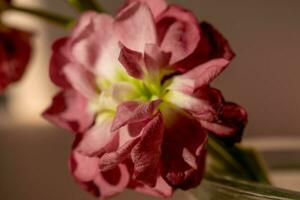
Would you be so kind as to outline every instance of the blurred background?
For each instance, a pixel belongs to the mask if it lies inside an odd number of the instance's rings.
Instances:
[[[221,89],[227,100],[237,102],[246,108],[249,114],[249,123],[246,129],[244,143],[257,147],[263,154],[272,168],[271,175],[273,181],[277,186],[300,191],[300,165],[300,94],[299,90],[300,82],[300,0],[285,0],[272,1],[268,0],[229,0],[225,1],[215,0],[169,0],[169,2],[183,5],[193,11],[199,19],[212,23],[229,41],[237,56],[231,66],[212,84],[217,88]],[[10,88],[6,94],[6,101],[1,100],[0,107],[0,199],[19,200],[48,200],[61,199],[84,200],[93,199],[76,185],[68,172],[67,163],[73,136],[47,123],[40,117],[40,113],[48,106],[57,89],[52,86],[48,77],[48,63],[51,52],[51,44],[56,38],[66,35],[66,31],[34,17],[18,13],[12,12],[5,14],[5,20],[11,24],[34,32],[35,36],[33,43],[35,49],[30,66],[22,81]],[[48,9],[66,15],[74,16],[76,12],[69,7],[64,0],[15,0],[20,5],[25,5]],[[122,5],[123,0],[102,0],[104,7],[113,14]],[[114,199],[153,199],[129,191]],[[174,199],[183,199],[184,194],[179,192],[175,195]],[[285,170],[293,163],[294,169]]]

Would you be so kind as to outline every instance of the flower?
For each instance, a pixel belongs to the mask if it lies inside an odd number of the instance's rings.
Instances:
[[[205,166],[207,137],[210,132],[220,137],[231,138],[241,131],[246,122],[246,112],[236,104],[226,102],[218,90],[210,87],[209,83],[225,69],[234,55],[226,40],[208,23],[199,23],[192,13],[178,6],[168,5],[162,0],[129,0],[114,19],[111,15],[88,12],[83,14],[69,36],[56,41],[53,46],[53,53],[50,65],[50,76],[53,82],[62,89],[54,99],[52,104],[43,114],[46,119],[74,133],[76,138],[70,161],[70,170],[78,182],[87,190],[100,198],[109,197],[129,188],[152,195],[167,197],[171,196],[175,189],[188,189],[199,185],[203,176]]]
[[[12,28],[2,26],[0,29],[0,93],[4,92],[5,89],[12,83],[19,81],[22,77],[25,71],[30,59],[31,55],[31,34],[27,32]]]

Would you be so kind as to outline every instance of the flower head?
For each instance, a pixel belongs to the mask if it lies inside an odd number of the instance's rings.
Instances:
[[[187,189],[199,185],[202,179],[205,165],[207,134],[211,133],[224,137],[232,137],[245,126],[246,112],[236,104],[225,102],[219,90],[210,87],[209,83],[225,69],[234,55],[225,39],[208,23],[200,23],[192,13],[178,6],[169,6],[162,0],[129,0],[115,18],[106,14],[88,12],[82,15],[70,35],[57,41],[53,46],[53,54],[50,65],[50,76],[53,82],[61,88],[61,92],[54,98],[51,106],[45,111],[44,116],[50,121],[75,133],[76,137],[70,163],[71,170],[76,179],[84,188],[100,198],[108,197],[120,192],[126,188],[131,188],[151,195],[169,197],[176,188]]]
[[[31,34],[27,32],[7,27],[1,26],[0,29],[0,94],[12,83],[19,81],[23,75],[30,59],[31,53],[31,44],[30,40],[31,38]]]

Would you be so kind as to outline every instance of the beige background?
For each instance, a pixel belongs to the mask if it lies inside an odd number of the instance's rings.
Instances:
[[[194,11],[200,19],[210,22],[222,32],[230,42],[237,55],[231,66],[214,82],[214,86],[221,89],[228,100],[238,102],[249,111],[249,123],[245,135],[255,146],[256,140],[261,142],[256,146],[262,149],[266,146],[270,146],[270,138],[286,138],[285,149],[292,145],[294,149],[299,147],[300,129],[299,119],[300,107],[300,76],[300,0],[295,0],[174,0],[168,2],[176,2]],[[36,49],[30,68],[22,82],[9,91],[10,101],[8,107],[8,111],[0,116],[0,199],[19,200],[58,200],[62,199],[83,200],[94,199],[80,190],[69,175],[66,164],[72,140],[72,136],[58,129],[53,129],[39,117],[39,113],[48,105],[55,90],[49,81],[47,74],[47,64],[50,52],[50,45],[54,39],[67,33],[51,25],[45,25],[40,20],[22,15],[16,16],[12,13],[7,13],[6,20],[20,26],[25,26],[36,32],[34,43]],[[64,14],[75,14],[62,0],[17,0],[21,4],[33,5],[59,11]],[[279,173],[280,176],[273,177],[280,184],[289,188],[299,189],[299,177],[292,175]],[[123,1],[120,0],[103,0],[105,7],[114,13]],[[131,193],[126,193],[115,199],[147,199],[142,196]],[[276,148],[282,148],[281,144],[277,142]],[[182,194],[178,194],[177,199],[183,199]],[[286,180],[287,184],[283,184]]]

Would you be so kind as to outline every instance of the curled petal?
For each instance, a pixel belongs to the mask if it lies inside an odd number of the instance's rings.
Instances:
[[[133,77],[138,79],[142,79],[143,75],[142,66],[141,68],[142,62],[142,54],[138,52],[128,49],[128,48],[121,44],[121,50],[119,58],[120,63],[121,63],[126,70],[129,75]]]
[[[88,113],[87,108],[87,99],[76,92],[72,90],[68,90],[63,92],[58,93],[53,99],[52,105],[43,113],[44,118],[57,125],[68,130],[72,131],[76,133],[79,132],[83,132],[90,127],[94,120],[93,114]],[[77,114],[80,113],[80,115]]]
[[[157,26],[160,46],[163,51],[173,53],[171,58],[170,63],[172,65],[182,60],[194,52],[200,39],[200,31],[198,25],[197,20],[191,12],[176,6],[170,6],[167,10],[160,15],[159,19],[157,19]]]
[[[203,22],[199,25],[200,31],[201,39],[195,51],[189,56],[183,60],[173,65],[178,70],[183,73],[210,60],[213,59],[219,58],[223,58],[229,61],[233,59],[235,54],[234,53],[231,48],[227,40],[211,25],[205,22]]]
[[[143,52],[144,48],[147,43],[153,44],[157,44],[156,30],[153,17],[151,12],[149,8],[146,4],[135,1],[132,3],[128,4],[128,6],[121,10],[117,16],[115,23],[115,29],[119,37],[121,42],[128,48],[138,52]]]
[[[127,124],[134,123],[146,120],[152,117],[154,113],[154,112],[160,104],[162,100],[157,100],[145,103],[140,103],[133,101],[124,102],[118,106],[117,110],[112,126],[111,130],[114,131],[118,130],[121,127]]]
[[[154,17],[158,17],[163,11],[167,9],[167,4],[165,0],[128,0],[128,3],[136,2],[140,2],[145,3],[148,5],[151,10],[152,13]]]
[[[151,187],[155,186],[157,180],[157,176],[160,170],[160,164],[161,148],[163,136],[163,121],[162,117],[159,112],[153,119],[149,121],[142,131],[141,135],[141,139],[133,149],[131,154],[132,160],[134,164],[134,178],[139,181]]]
[[[177,90],[184,92],[192,93],[192,92],[201,87],[207,85],[213,80],[228,66],[229,62],[228,60],[224,59],[214,59],[191,70],[182,75],[180,75],[174,78],[172,83],[169,87],[170,89]]]
[[[211,133],[221,137],[225,140],[224,136],[225,137],[232,143],[233,142],[239,142],[241,139],[244,128],[247,122],[247,114],[245,110],[237,104],[229,102],[225,102],[222,111],[219,113],[218,120],[209,122],[210,121],[201,121],[202,126],[211,132]]]

